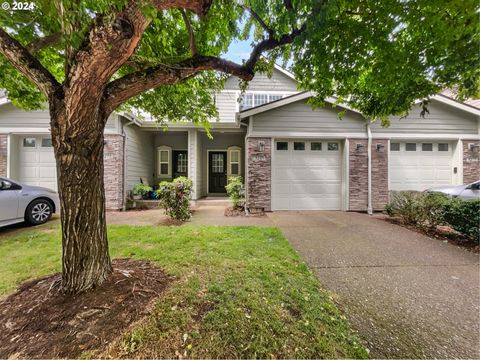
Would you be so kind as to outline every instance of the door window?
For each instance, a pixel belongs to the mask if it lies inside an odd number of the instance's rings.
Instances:
[[[23,147],[28,148],[35,148],[36,146],[36,139],[34,138],[24,138],[23,141]]]
[[[276,143],[276,149],[282,151],[284,151],[288,150],[288,142],[280,142],[280,141]]]
[[[182,173],[186,173],[187,171],[188,161],[187,154],[185,153],[179,153],[177,156],[177,172]]]
[[[214,154],[216,153],[212,154],[212,172],[215,173],[219,174],[220,173],[224,173],[224,158],[223,154]]]

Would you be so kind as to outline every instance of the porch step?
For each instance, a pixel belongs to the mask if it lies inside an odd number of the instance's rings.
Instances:
[[[193,202],[195,206],[230,206],[231,204],[229,198],[225,197],[205,197],[207,198],[203,198],[196,200]]]

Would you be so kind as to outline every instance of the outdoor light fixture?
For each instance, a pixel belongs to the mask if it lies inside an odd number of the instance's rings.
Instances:
[[[383,144],[379,143],[377,144],[376,145],[376,149],[378,152],[382,152],[385,147]]]
[[[364,144],[358,143],[356,145],[356,151],[357,151],[359,152],[364,150],[362,149],[366,146]]]
[[[473,152],[474,151],[478,152],[480,148],[480,145],[473,143],[469,143],[468,146],[469,150]]]
[[[260,152],[264,152],[265,150],[265,144],[262,140],[260,143],[259,141],[258,150]]]

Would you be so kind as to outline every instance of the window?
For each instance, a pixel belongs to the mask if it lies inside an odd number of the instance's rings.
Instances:
[[[50,138],[43,138],[42,140],[41,147],[52,147],[52,139]]]
[[[338,151],[339,149],[339,144],[335,142],[336,143],[333,143],[329,142],[328,145],[328,151]]]
[[[158,175],[162,177],[169,177],[171,174],[171,149],[166,146],[162,146],[158,148]]]
[[[405,145],[406,151],[416,151],[416,143],[406,143],[406,147]]]
[[[36,139],[34,138],[24,138],[23,141],[23,147],[30,148],[35,148],[36,146]]]
[[[390,151],[400,151],[400,143],[390,143]]]
[[[305,150],[305,142],[294,142],[294,150],[301,150],[299,151]]]
[[[240,103],[240,110],[245,110],[250,108],[254,106],[253,103],[253,94],[249,94],[247,93],[242,96]]]
[[[254,94],[254,106],[258,106],[269,102],[268,98],[268,94]]]
[[[311,150],[314,151],[321,151],[322,149],[322,143],[320,142],[311,142]]]
[[[438,151],[448,151],[449,149],[449,144],[447,143],[439,143],[438,146]]]
[[[187,153],[179,153],[177,157],[177,172],[180,173],[187,173],[188,159]]]
[[[433,151],[433,144],[431,143],[422,143],[422,151]]]
[[[232,150],[230,153],[230,171],[231,175],[239,175],[240,161],[240,151],[238,150]]]
[[[288,142],[277,142],[276,145],[276,149],[278,150],[285,151],[283,150],[288,150]]]
[[[281,95],[270,95],[269,100],[270,102],[278,100],[284,97]]]
[[[215,173],[224,173],[224,154],[214,153],[216,154],[212,154],[212,172]]]

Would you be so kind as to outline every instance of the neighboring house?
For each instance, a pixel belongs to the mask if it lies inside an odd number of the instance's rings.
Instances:
[[[406,118],[392,117],[390,128],[382,128],[377,122],[369,125],[361,114],[341,105],[333,106],[335,99],[328,99],[325,107],[314,110],[306,103],[312,93],[298,91],[296,81],[288,72],[276,66],[272,78],[259,74],[252,80],[241,104],[238,100],[240,93],[236,77],[228,78],[223,91],[215,96],[220,118],[212,123],[213,140],[208,138],[204,130],[190,123],[169,124],[167,133],[155,122],[140,120],[128,114],[115,114],[110,117],[105,130],[105,186],[108,209],[124,209],[126,195],[139,180],[152,185],[179,176],[189,176],[194,182],[194,200],[209,195],[224,194],[228,176],[241,175],[246,179],[247,205],[250,210],[343,210],[362,211],[383,209],[390,190],[422,190],[439,185],[468,183],[480,178],[479,150],[480,146],[480,108],[475,104],[471,105],[458,102],[447,96],[438,95],[433,98],[427,115],[422,119],[419,107],[414,107]],[[11,177],[27,183],[56,188],[56,170],[49,132],[49,111],[28,112],[15,108],[6,98],[0,99],[0,175]],[[342,120],[338,120],[338,112],[347,110]]]

